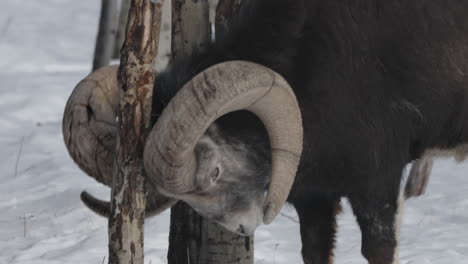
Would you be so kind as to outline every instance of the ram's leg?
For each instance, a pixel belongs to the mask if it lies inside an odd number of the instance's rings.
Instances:
[[[340,210],[340,202],[339,198],[315,197],[313,199],[309,199],[307,202],[303,201],[295,203],[294,204],[299,216],[302,245],[302,255],[305,264],[329,264],[333,263],[333,250],[335,241],[336,223],[336,216]]]
[[[398,264],[398,247],[400,216],[400,211],[402,210],[401,199],[397,193],[393,194],[374,193],[371,195],[361,195],[349,197],[350,202],[362,233],[362,244],[361,249],[363,256],[367,259],[370,264]]]

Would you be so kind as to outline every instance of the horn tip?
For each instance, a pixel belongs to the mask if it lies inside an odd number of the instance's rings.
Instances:
[[[91,193],[89,193],[85,190],[80,193],[80,198],[81,200],[85,199],[85,200],[92,195],[89,194]]]
[[[108,218],[110,214],[110,203],[105,201],[102,201],[96,198],[86,191],[82,191],[80,195],[80,198],[84,205],[89,209],[95,213],[103,217]]]
[[[267,225],[271,224],[276,217],[279,212],[279,211],[273,202],[267,202],[264,207],[264,211],[263,222],[266,226]]]

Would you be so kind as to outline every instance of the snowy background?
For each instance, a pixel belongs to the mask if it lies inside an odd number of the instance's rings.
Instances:
[[[25,263],[102,263],[107,254],[107,221],[91,213],[79,202],[79,194],[84,188],[104,199],[109,196],[109,190],[83,174],[69,158],[62,140],[61,121],[64,105],[75,84],[90,72],[99,12],[100,0],[0,0],[0,7],[0,264]],[[400,248],[401,263],[410,264],[468,264],[468,164],[455,164],[450,159],[436,163],[427,194],[423,197],[405,202]],[[295,212],[287,205],[273,224],[259,228],[255,238],[255,263],[301,263],[299,229]],[[344,202],[345,210],[339,217],[339,227],[336,263],[366,263],[360,254],[360,233],[348,205]],[[168,244],[168,213],[148,220],[146,227],[146,263],[166,263],[166,252]]]

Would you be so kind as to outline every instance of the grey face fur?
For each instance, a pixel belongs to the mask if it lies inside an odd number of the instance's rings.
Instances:
[[[201,215],[220,224],[230,231],[243,235],[252,235],[256,227],[262,223],[265,194],[271,175],[270,152],[266,133],[256,133],[248,130],[232,132],[228,132],[213,124],[209,128],[196,145],[195,150],[197,161],[197,170],[194,176],[195,190],[187,194],[177,195],[166,193],[166,195],[183,200]]]

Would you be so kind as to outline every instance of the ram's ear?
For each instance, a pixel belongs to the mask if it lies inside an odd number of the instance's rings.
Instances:
[[[169,208],[177,202],[177,200],[166,197],[155,193],[153,193],[147,197],[147,204],[145,214],[146,217],[151,217],[159,214]],[[83,191],[80,197],[82,201],[90,210],[99,215],[108,218],[110,215],[110,202],[98,199],[93,196],[87,192]]]
[[[219,126],[216,123],[212,123],[208,128],[205,133],[207,135],[218,135],[220,134],[220,130]]]

